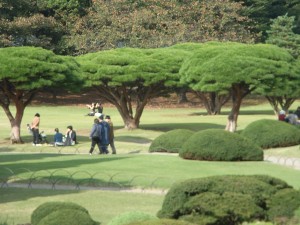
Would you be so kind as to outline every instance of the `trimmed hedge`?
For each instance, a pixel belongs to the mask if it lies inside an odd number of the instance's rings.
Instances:
[[[153,140],[149,148],[149,152],[161,152],[178,153],[182,146],[186,141],[194,132],[186,129],[176,129],[167,132],[159,136]]]
[[[199,160],[220,161],[263,161],[263,150],[252,142],[251,140],[245,138],[238,134],[219,129],[207,129],[209,130],[199,131],[194,134],[183,144],[182,148],[179,153],[179,156],[185,159]]]
[[[283,147],[292,146],[300,144],[300,130],[294,125],[282,121],[263,119],[250,123],[241,133],[241,135],[253,141],[258,145],[264,149],[278,147]]]
[[[291,198],[300,194],[300,192],[295,190],[283,181],[269,176],[257,175],[244,176],[240,175],[228,175],[226,176],[216,176],[196,179],[192,179],[173,185],[165,197],[162,208],[157,214],[159,218],[166,218],[184,220],[200,225],[239,224],[243,222],[250,222],[256,220],[272,221],[277,217],[289,219],[293,216],[294,212],[300,205],[298,197],[292,202],[291,206],[287,207]]]
[[[50,214],[57,211],[66,210],[71,210],[80,211],[88,215],[89,215],[88,210],[81,206],[72,202],[47,202],[43,204],[42,204],[35,209],[31,215],[31,224],[34,225],[38,225],[41,220]]]
[[[187,222],[187,221],[178,220],[166,219],[155,219],[157,220],[152,220],[140,222],[127,224],[128,225],[195,225],[197,224]]]
[[[111,220],[108,224],[109,225],[126,225],[133,222],[140,222],[152,219],[157,219],[157,217],[152,215],[147,214],[143,212],[133,211],[135,212],[129,212],[121,214]]]
[[[55,211],[51,213],[42,219],[41,220],[38,224],[39,225],[99,225],[99,223],[97,223],[91,219],[90,215],[85,212],[79,210],[69,209],[63,209],[59,211]]]

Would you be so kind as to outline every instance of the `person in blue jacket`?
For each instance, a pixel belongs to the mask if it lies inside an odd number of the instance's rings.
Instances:
[[[96,145],[98,146],[99,152],[100,154],[102,150],[101,149],[100,138],[101,140],[101,127],[99,125],[100,122],[99,121],[96,117],[94,120],[94,123],[91,130],[89,137],[91,140],[91,147],[89,153],[91,156],[93,152]]]
[[[99,118],[99,124],[101,132],[100,145],[101,143],[101,150],[100,154],[107,154],[109,153],[108,148],[110,137],[109,138],[110,131],[110,127],[108,123],[104,120],[104,115],[102,114]]]

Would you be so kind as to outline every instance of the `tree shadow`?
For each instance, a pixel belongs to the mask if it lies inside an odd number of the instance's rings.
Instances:
[[[274,111],[272,110],[242,110],[244,109],[240,110],[239,115],[274,115]],[[210,115],[205,112],[196,112],[188,114],[190,116],[213,116],[215,115]],[[229,115],[230,111],[231,110],[225,110],[220,113],[220,114],[214,116],[223,115]]]
[[[176,129],[186,129],[194,131],[199,131],[209,129],[224,129],[225,127],[225,125],[216,124],[210,123],[167,123],[165,124],[152,124],[142,125],[141,124],[140,129],[158,131],[165,132]]]
[[[7,163],[3,167],[9,168],[14,171],[15,169],[22,168],[29,168],[31,172],[39,171],[42,170],[65,169],[72,167],[72,168],[76,167],[80,167],[82,165],[95,164],[108,162],[117,160],[121,160],[131,156],[124,156],[120,157],[116,156],[103,156],[95,157],[91,156],[87,158],[81,158],[62,161],[60,160],[48,162],[30,162],[30,166],[26,160],[39,160],[43,158],[56,157],[60,157],[63,155],[59,154],[18,154],[14,155],[1,155],[1,161],[6,162],[11,162]],[[68,157],[66,154],[64,157]],[[70,157],[74,157],[71,154]],[[4,172],[0,171],[0,174]]]
[[[151,143],[152,141],[151,139],[137,136],[130,136],[122,135],[124,136],[119,136],[115,137],[115,141],[126,142],[130,143],[145,144]]]
[[[19,192],[20,188],[14,188],[10,187],[8,188],[1,188],[0,190],[1,196],[10,196],[7,198],[5,197],[0,199],[0,203],[7,203],[12,202],[25,201],[32,198],[41,197],[49,197],[59,195],[68,195],[73,193],[77,193],[80,191],[73,189],[75,190],[51,190],[47,191],[39,189],[21,189],[23,190]]]

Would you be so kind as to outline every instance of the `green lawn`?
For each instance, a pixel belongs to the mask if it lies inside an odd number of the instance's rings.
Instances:
[[[47,201],[54,201],[59,200],[76,202],[88,209],[94,219],[105,225],[115,216],[121,213],[135,210],[142,211],[155,215],[160,208],[164,197],[163,194],[130,193],[96,190],[76,190],[74,184],[85,185],[103,186],[108,184],[124,188],[129,186],[167,190],[173,183],[190,178],[229,174],[267,174],[284,180],[295,188],[300,189],[300,171],[266,162],[212,162],[190,161],[184,160],[175,155],[157,154],[149,154],[148,149],[153,139],[166,131],[179,128],[184,128],[196,131],[211,128],[225,128],[229,108],[225,108],[222,114],[217,116],[207,116],[204,111],[196,108],[156,109],[146,108],[141,119],[140,129],[129,131],[124,129],[122,120],[115,108],[105,108],[103,113],[111,115],[115,128],[117,155],[109,155],[103,156],[95,154],[91,156],[87,154],[90,146],[88,134],[93,122],[93,118],[84,116],[88,110],[83,106],[71,106],[65,107],[42,106],[38,107],[28,107],[25,112],[22,125],[22,137],[26,144],[18,145],[10,145],[8,140],[10,129],[10,125],[4,112],[0,110],[0,178],[8,177],[12,180],[28,184],[29,180],[46,183],[50,188],[54,181],[55,185],[67,184],[74,188],[70,190],[43,190],[16,188],[0,188],[0,223],[7,221],[9,225],[29,222],[31,212],[40,204]],[[65,133],[67,125],[73,125],[79,137],[79,144],[74,147],[57,148],[48,146],[32,147],[31,142],[31,136],[27,133],[26,124],[31,122],[33,115],[37,112],[41,113],[41,129],[48,135],[48,140],[52,140],[55,126]],[[243,107],[238,122],[238,131],[242,130],[250,123],[259,119],[276,119],[269,105],[264,105]],[[265,150],[265,154],[289,157],[300,157],[299,145],[294,147]]]

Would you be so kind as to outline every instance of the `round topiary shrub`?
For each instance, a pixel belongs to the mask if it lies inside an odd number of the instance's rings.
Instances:
[[[129,212],[121,214],[111,220],[108,224],[109,225],[126,225],[133,222],[140,222],[151,219],[157,219],[157,217],[152,215],[147,214],[147,213],[136,211],[132,212]]]
[[[194,132],[186,129],[176,129],[167,132],[159,136],[155,139],[154,139],[149,148],[149,152],[161,152],[178,153],[182,146],[186,141]]]
[[[291,146],[300,144],[300,130],[295,126],[285,122],[281,121],[263,119],[254,122],[248,125],[241,133],[241,135],[249,139],[253,140],[256,144],[265,149],[270,148]]]
[[[162,208],[158,213],[158,217],[163,218],[168,218],[184,220],[201,225],[208,225],[229,224],[233,225],[256,220],[265,220],[269,221],[278,215],[282,217],[291,218],[294,212],[300,205],[300,201],[295,200],[292,207],[283,208],[288,204],[289,198],[300,193],[281,180],[267,176],[253,175],[248,176],[236,175],[228,176],[218,176],[195,179],[192,179],[173,185],[165,197]],[[276,198],[285,194],[290,196],[282,199],[283,202],[279,203]]]
[[[207,129],[209,130],[199,131],[194,134],[183,144],[182,148],[179,152],[179,156],[185,159],[201,160],[220,161],[263,161],[263,150],[252,142],[252,141],[243,137],[238,134],[219,129]]]
[[[90,215],[85,212],[79,210],[69,209],[61,209],[63,210],[53,212],[41,219],[38,225],[97,225],[100,224],[96,222],[91,219]]]
[[[142,221],[144,222],[132,223],[126,225],[195,225],[197,224],[187,222],[187,221],[178,220],[170,219],[154,219],[156,220]]]
[[[53,212],[58,211],[65,209],[68,209],[81,211],[87,214],[88,214],[88,211],[83,207],[77,204],[70,202],[47,202],[43,204],[42,204],[35,209],[31,215],[31,224],[33,225],[37,225],[40,221],[41,220],[48,215]]]

